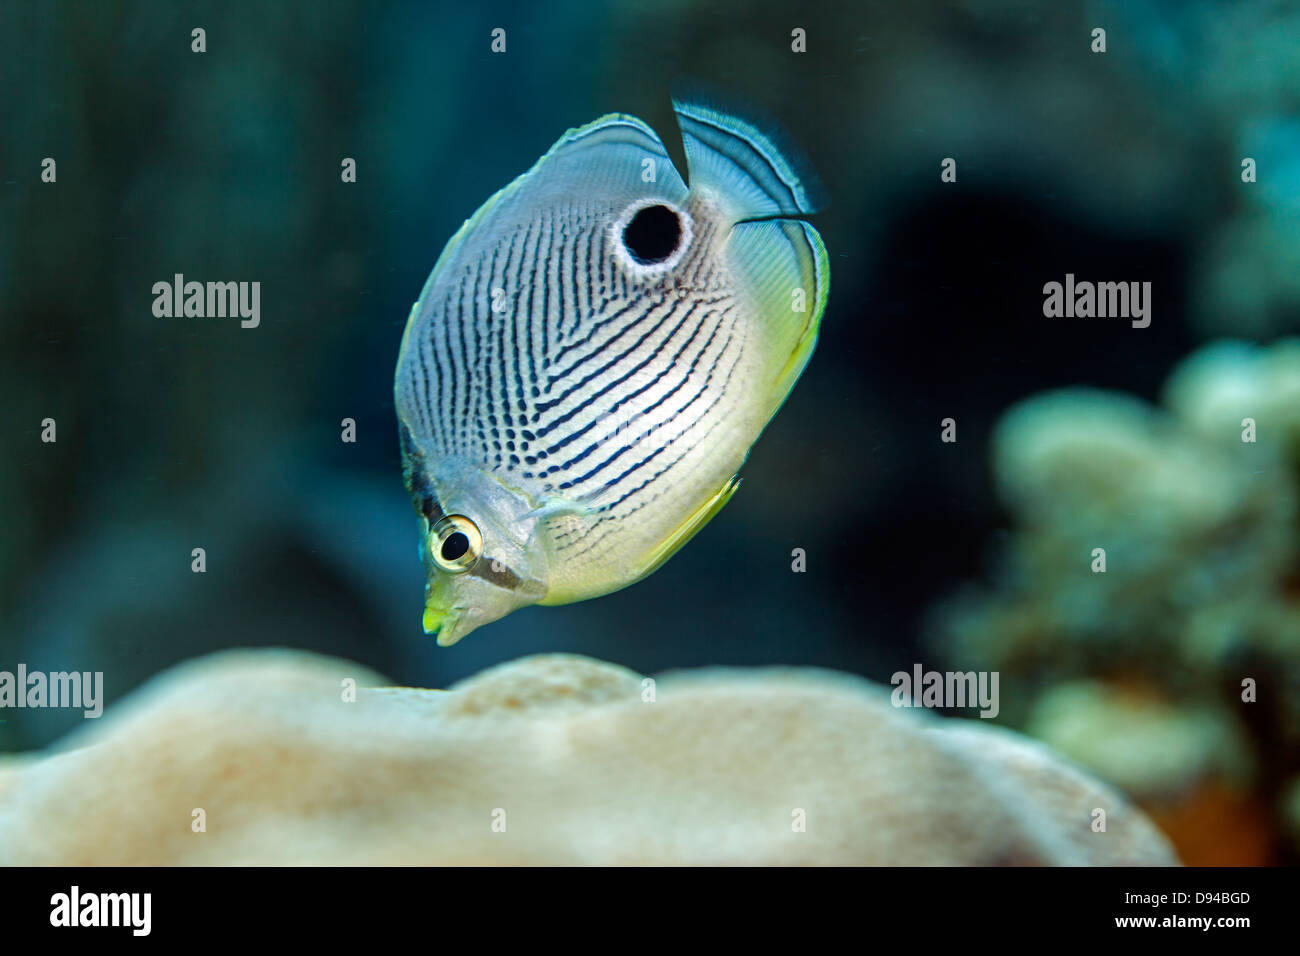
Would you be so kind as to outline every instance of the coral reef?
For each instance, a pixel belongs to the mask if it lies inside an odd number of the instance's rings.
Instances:
[[[1161,833],[1134,806],[1033,742],[1007,731],[893,708],[885,689],[832,671],[719,669],[673,674],[651,681],[621,667],[574,655],[536,655],[495,667],[444,692],[376,686],[381,678],[349,662],[289,651],[242,651],[202,658],[164,674],[55,751],[0,761],[0,864],[1171,864],[1177,862]],[[1097,809],[1105,810],[1106,830],[1093,829]]]
[[[1005,695],[1006,718],[1123,788],[1166,826],[1187,863],[1263,863],[1289,858],[1300,844],[1285,845],[1287,793],[1300,777],[1300,578],[1297,496],[1300,492],[1300,340],[1284,340],[1268,348],[1232,341],[1212,344],[1183,361],[1166,382],[1162,409],[1121,394],[1075,389],[1039,395],[1009,410],[994,435],[995,479],[1016,530],[999,553],[993,586],[970,586],[936,612],[932,636],[952,661],[996,670],[1027,692]]]

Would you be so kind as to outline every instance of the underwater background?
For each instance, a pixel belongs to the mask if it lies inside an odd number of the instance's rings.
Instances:
[[[0,669],[103,671],[107,705],[171,664],[228,646],[290,646],[351,658],[404,685],[442,687],[500,661],[549,650],[587,654],[646,673],[704,665],[819,665],[887,681],[915,664],[1001,672],[1001,722],[1044,740],[1139,801],[1189,863],[1270,864],[1300,860],[1300,351],[1300,231],[1300,4],[1276,2],[946,2],[807,4],[713,0],[595,3],[59,3],[1,1],[0,21]],[[445,650],[424,635],[416,517],[402,481],[391,381],[406,316],[445,241],[490,194],[527,169],[565,130],[615,110],[646,119],[684,169],[668,92],[679,80],[701,81],[765,108],[810,156],[832,199],[813,221],[830,251],[832,286],[817,353],[748,460],[740,493],[693,541],[647,580],[597,601],[517,612]],[[152,286],[178,272],[193,280],[261,281],[261,323],[154,316]],[[1043,316],[1043,285],[1065,279],[1151,282],[1152,323]],[[79,710],[5,711],[0,751],[41,748],[82,722]],[[43,158],[57,158],[57,183],[41,182]],[[1242,679],[1257,681],[1258,701],[1242,705]],[[192,28],[206,30],[206,53],[191,52]],[[956,158],[957,182],[941,180],[943,158]],[[340,162],[356,159],[356,183],[341,181]],[[194,547],[206,549],[206,572],[191,572]],[[43,419],[57,421],[57,442],[41,441]],[[940,441],[943,419],[955,419],[957,441]],[[1109,556],[1104,575],[1090,569],[1096,547]],[[506,30],[506,52],[491,52],[493,29]],[[793,29],[806,30],[807,52],[791,50]],[[1093,29],[1106,29],[1107,51],[1093,53]],[[356,421],[356,442],[339,439],[345,418]],[[1242,159],[1254,159],[1258,180],[1243,182]]]

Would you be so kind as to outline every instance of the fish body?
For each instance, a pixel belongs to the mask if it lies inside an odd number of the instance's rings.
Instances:
[[[608,593],[645,577],[672,555],[724,505],[739,485],[738,472],[756,438],[785,399],[812,353],[829,286],[828,256],[815,228],[798,218],[818,208],[815,181],[777,135],[703,102],[673,101],[688,155],[689,188],[653,131],[636,117],[614,113],[565,134],[534,167],[488,200],[446,245],[410,314],[394,379],[406,484],[421,519],[421,552],[428,572],[424,628],[445,645],[523,605],[574,602]]]

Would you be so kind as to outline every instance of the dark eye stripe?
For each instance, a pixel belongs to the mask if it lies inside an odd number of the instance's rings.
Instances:
[[[399,433],[403,462],[403,475],[406,486],[413,499],[420,514],[426,518],[431,526],[444,516],[444,512],[427,480],[423,457],[416,446],[405,423],[401,423]]]
[[[445,513],[441,505],[430,492],[420,498],[420,510],[431,526],[435,524],[444,517]]]
[[[522,582],[521,578],[499,561],[489,558],[480,561],[470,572],[472,576],[480,578],[498,587],[510,590],[518,590]]]

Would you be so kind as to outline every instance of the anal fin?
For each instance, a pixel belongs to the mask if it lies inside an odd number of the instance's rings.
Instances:
[[[639,580],[654,572],[693,537],[698,532],[724,507],[739,487],[742,479],[739,475],[733,475],[720,490],[692,514],[663,542],[648,554],[639,567],[635,569],[632,580]]]

